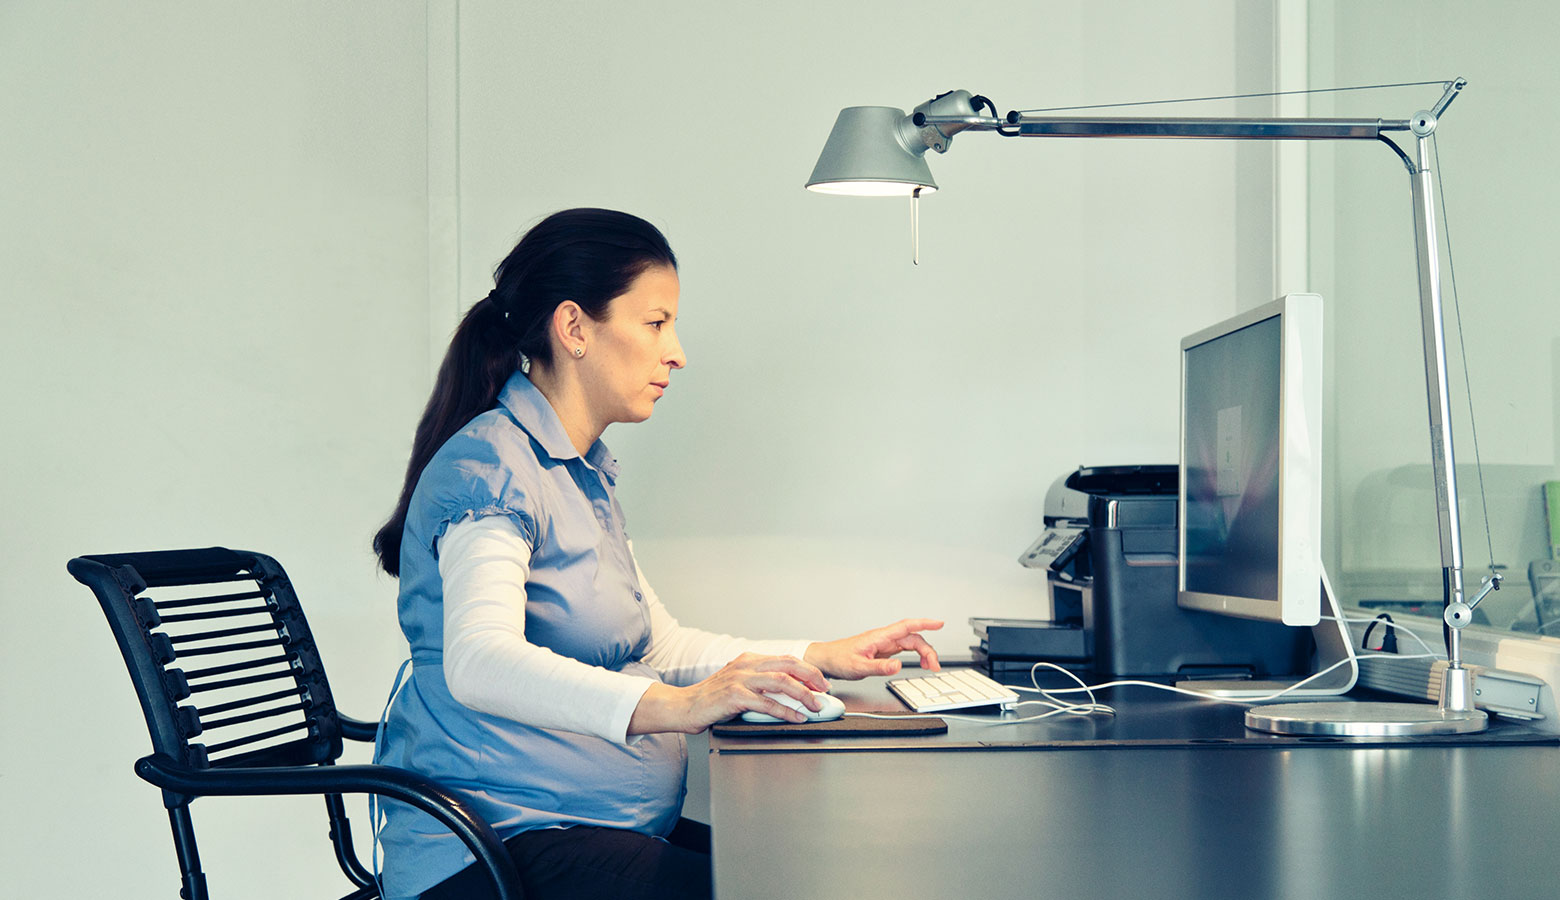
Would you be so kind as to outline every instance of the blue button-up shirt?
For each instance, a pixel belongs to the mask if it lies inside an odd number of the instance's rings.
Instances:
[[[421,475],[409,505],[401,552],[399,619],[411,648],[412,672],[388,710],[378,760],[424,773],[465,793],[502,837],[538,827],[589,824],[665,835],[677,820],[685,791],[686,745],[682,735],[652,734],[628,744],[571,732],[540,728],[470,709],[452,698],[443,679],[443,584],[438,571],[437,540],[451,524],[470,518],[502,514],[513,521],[532,552],[526,588],[526,639],[595,667],[662,680],[642,659],[651,638],[650,622],[614,493],[618,467],[600,440],[581,458],[547,399],[518,371],[500,391],[498,407],[478,416],[440,448]],[[401,803],[387,802],[381,838],[385,852],[384,886],[388,897],[415,896],[473,861],[463,844],[433,818]]]

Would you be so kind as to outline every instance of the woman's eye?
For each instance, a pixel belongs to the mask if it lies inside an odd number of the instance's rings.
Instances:
[[[664,320],[660,321],[656,321],[649,323],[652,327],[659,331],[664,324]]]

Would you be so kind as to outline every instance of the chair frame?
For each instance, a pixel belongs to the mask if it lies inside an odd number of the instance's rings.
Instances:
[[[342,715],[336,710],[315,644],[290,581],[276,560],[262,554],[217,548],[86,556],[69,561],[68,572],[94,592],[113,631],[142,706],[155,751],[135,762],[135,774],[162,790],[182,877],[181,898],[209,900],[190,811],[192,800],[204,796],[323,795],[336,859],[344,875],[357,887],[342,900],[370,900],[381,895],[375,877],[356,856],[342,794],[364,793],[402,801],[434,817],[460,838],[489,872],[500,900],[524,900],[518,872],[497,834],[458,793],[416,772],[386,765],[337,765],[344,739],[374,742],[377,725]],[[181,702],[204,690],[260,681],[282,682],[285,689],[258,698],[201,709]],[[254,625],[170,638],[164,622],[270,615],[268,627]],[[148,588],[222,586],[252,580],[258,591],[160,602],[145,594]],[[207,731],[286,715],[304,721],[209,745],[191,740]],[[236,649],[283,654],[185,672],[180,659]],[[219,757],[220,752],[266,742],[271,744]],[[270,707],[230,716],[233,707],[251,708],[268,703]],[[285,694],[282,707],[269,698]],[[276,744],[287,733],[302,735]]]

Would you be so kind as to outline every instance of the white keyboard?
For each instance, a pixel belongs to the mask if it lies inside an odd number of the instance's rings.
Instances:
[[[919,714],[996,705],[1005,710],[1013,708],[1019,701],[1017,693],[982,674],[966,667],[935,673],[891,680],[887,685],[905,704]]]

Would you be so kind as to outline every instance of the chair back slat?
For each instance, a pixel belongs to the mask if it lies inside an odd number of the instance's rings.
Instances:
[[[206,745],[206,751],[213,760],[217,760],[219,754],[231,749],[268,740],[275,737],[296,732],[307,727],[306,723],[300,722],[235,738],[225,741]]]
[[[199,684],[190,684],[187,689],[190,694],[214,691],[223,691],[234,688],[281,680],[293,681],[293,673],[283,670],[244,677],[206,682]]]
[[[274,626],[270,623],[261,624],[204,632],[198,632],[171,637],[171,641],[174,645],[178,645],[241,635],[268,632],[274,632]]]
[[[277,561],[261,554],[217,548],[81,557],[68,564],[72,574],[94,591],[110,623],[142,703],[155,749],[187,765],[216,768],[235,765],[306,765],[333,762],[341,753],[340,725],[320,658],[290,582]]]
[[[209,716],[270,702],[297,697],[301,695],[301,691],[296,688],[292,688],[265,694],[261,694],[247,697],[225,703],[207,705],[203,707],[203,714]]]
[[[160,601],[154,603],[159,611],[176,608],[181,608],[242,600],[266,599],[266,594],[257,591],[234,594],[229,594]]]
[[[296,712],[306,712],[307,708],[306,704],[300,702],[270,708],[234,716],[229,716],[221,718],[211,718],[213,714],[209,708],[204,711],[203,727],[208,731],[213,731],[219,728],[248,723]]]
[[[189,647],[177,650],[178,657],[185,658],[206,655],[213,655],[241,650],[282,647],[287,647],[287,642],[280,639],[268,639],[233,643],[223,646]],[[178,642],[173,642],[174,647],[178,647]]]
[[[162,622],[192,622],[252,615],[268,616],[272,611],[263,606],[251,608],[220,610],[215,610],[203,612],[183,613],[172,614],[161,616]]]
[[[261,668],[268,666],[288,667],[292,659],[288,653],[264,658],[251,659],[198,669],[190,669],[185,672],[186,678],[191,680],[191,689],[199,689],[194,680],[218,675]],[[229,652],[231,648],[206,648],[206,654]],[[277,674],[290,675],[285,669]]]

